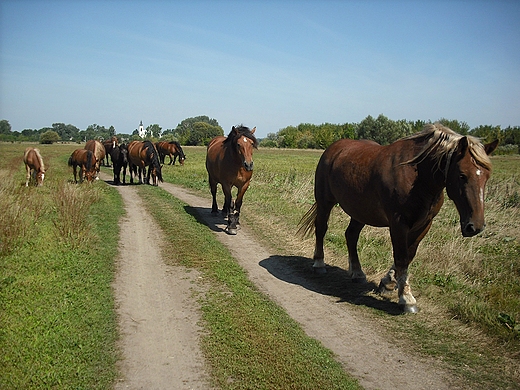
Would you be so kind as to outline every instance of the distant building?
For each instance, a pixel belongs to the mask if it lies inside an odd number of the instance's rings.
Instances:
[[[140,124],[138,129],[138,133],[141,138],[144,138],[145,136],[145,130],[141,119]]]

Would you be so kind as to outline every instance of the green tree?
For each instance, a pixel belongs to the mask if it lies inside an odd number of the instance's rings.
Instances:
[[[153,124],[146,127],[146,136],[148,137],[155,138],[159,138],[161,134],[162,128],[157,124]]]
[[[185,119],[177,125],[176,129],[172,133],[173,137],[177,139],[181,144],[192,145],[203,145],[216,135],[224,135],[224,132],[222,128],[215,119],[211,119],[207,116],[199,116]],[[216,134],[214,135],[210,137],[211,134]],[[206,124],[206,126],[200,124]]]
[[[410,123],[404,120],[394,121],[381,114],[375,119],[370,116],[361,121],[358,127],[358,137],[361,139],[365,139],[372,140],[382,145],[386,145],[391,143],[402,137],[412,134],[412,127]]]
[[[45,144],[51,144],[60,140],[60,137],[57,132],[56,132],[52,130],[49,130],[40,135],[40,143]]]
[[[440,118],[438,122],[456,132],[462,135],[467,135],[470,129],[469,125],[465,122],[460,122],[457,120],[451,120],[444,118]]]
[[[8,121],[4,119],[5,120],[0,120],[0,134],[5,134],[7,135],[11,133],[11,126]]]

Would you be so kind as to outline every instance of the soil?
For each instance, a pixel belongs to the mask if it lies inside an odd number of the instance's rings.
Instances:
[[[209,389],[208,375],[198,341],[201,330],[197,325],[200,315],[193,295],[196,291],[196,273],[178,266],[168,266],[161,260],[160,239],[150,233],[157,229],[151,216],[146,213],[134,186],[117,186],[123,198],[127,213],[121,224],[120,255],[114,289],[118,306],[121,334],[121,349],[124,357],[120,364],[121,377],[115,389]],[[161,187],[197,210],[200,216],[215,233],[219,240],[226,245],[257,287],[283,308],[312,337],[334,352],[346,371],[358,379],[365,389],[447,389],[455,386],[450,375],[440,370],[434,362],[415,356],[386,339],[373,323],[355,307],[360,295],[346,296],[338,301],[338,294],[330,294],[316,276],[309,275],[308,269],[294,264],[301,263],[301,258],[281,256],[271,253],[258,242],[244,225],[235,237],[225,233],[222,218],[211,215],[208,201],[170,183],[160,183]],[[327,278],[345,280],[340,270],[330,269]],[[243,248],[249,248],[245,256]]]

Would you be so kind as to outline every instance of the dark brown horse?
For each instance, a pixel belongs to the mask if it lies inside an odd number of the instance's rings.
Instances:
[[[74,180],[77,184],[77,167],[80,166],[80,182],[83,182],[86,178],[88,182],[92,182],[95,178],[97,173],[95,165],[96,161],[94,154],[90,150],[82,149],[76,149],[71,155],[68,161],[68,165],[73,168]]]
[[[45,168],[43,160],[38,148],[27,147],[24,154],[24,161],[26,169],[26,186],[28,186],[31,178],[35,185],[39,186],[43,185],[43,182],[45,174]]]
[[[111,139],[108,139],[102,142],[105,150],[106,165],[104,158],[102,161],[103,166],[109,166],[109,163],[108,158],[114,148],[119,145],[119,144],[118,140],[116,136],[112,136]]]
[[[239,224],[239,215],[244,195],[249,185],[252,176],[253,166],[253,149],[258,147],[258,142],[254,135],[256,127],[251,130],[243,126],[233,127],[227,137],[221,136],[215,137],[210,143],[207,148],[206,167],[209,177],[209,182],[211,193],[213,198],[212,205],[212,213],[218,213],[218,208],[216,198],[217,186],[220,182],[225,197],[224,204],[222,211],[228,218],[228,226],[227,230],[229,234],[236,234]],[[234,185],[237,189],[237,196],[235,202],[232,201],[232,188]]]
[[[128,164],[128,150],[126,144],[120,144],[122,145],[117,145],[113,148],[111,150],[110,154],[113,166],[113,175],[114,179],[113,181],[115,185],[121,184],[120,173],[121,175],[121,168],[123,171],[123,179],[122,183],[125,184],[126,178],[126,172]]]
[[[174,165],[178,156],[180,165],[184,165],[184,161],[186,157],[180,144],[176,141],[171,141],[169,142],[165,141],[161,141],[156,144],[157,149],[160,157],[161,164],[165,164],[165,157],[169,155],[170,161],[168,165]]]
[[[128,144],[128,159],[130,175],[130,183],[133,183],[133,175],[137,175],[137,169],[139,169],[139,184],[143,183],[143,179],[146,175],[146,183],[150,183],[150,175],[152,178],[152,184],[156,186],[158,185],[158,181],[163,182],[160,162],[158,157],[158,153],[153,143],[149,141],[133,141]],[[146,168],[148,165],[148,173],[146,173]]]
[[[345,139],[333,143],[323,154],[319,161],[315,175],[315,203],[300,223],[300,231],[307,232],[315,230],[316,244],[313,258],[315,270],[325,270],[323,242],[331,209],[337,202],[351,218],[345,234],[348,251],[349,273],[353,281],[365,281],[365,275],[361,268],[357,251],[357,244],[360,232],[364,226],[389,227],[393,250],[394,264],[381,282],[378,290],[382,293],[398,290],[399,304],[405,312],[417,312],[416,300],[412,295],[408,279],[408,267],[415,255],[420,242],[427,233],[444,200],[444,188],[455,204],[459,214],[462,235],[466,237],[474,236],[484,229],[484,192],[486,183],[491,173],[491,162],[488,156],[497,146],[498,141],[483,146],[476,138],[460,135],[439,124],[429,124],[420,132],[385,146],[369,141],[357,141]]]
[[[104,159],[106,154],[105,149],[103,145],[100,141],[96,140],[91,140],[87,141],[84,149],[92,151],[96,160],[95,164],[96,174],[95,179],[99,178],[97,176],[100,170],[100,167],[101,163]]]

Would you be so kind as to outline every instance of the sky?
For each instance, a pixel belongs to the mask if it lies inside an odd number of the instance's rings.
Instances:
[[[184,119],[201,115],[216,119],[227,134],[233,125],[242,124],[256,128],[259,137],[302,123],[358,123],[369,115],[376,117],[382,114],[393,120],[437,120],[443,118],[466,122],[471,128],[482,125],[520,126],[520,1],[366,0],[362,1],[304,0],[143,0],[0,0],[0,119],[8,119],[13,131],[49,127],[54,123],[72,124],[82,130],[93,124],[115,128],[118,134],[130,134],[140,125],[159,124],[163,130],[174,128]]]

